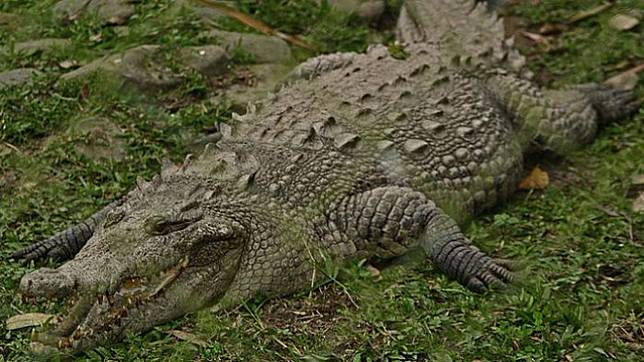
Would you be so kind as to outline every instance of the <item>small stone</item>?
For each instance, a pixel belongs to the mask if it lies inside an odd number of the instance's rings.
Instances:
[[[292,61],[292,55],[289,45],[283,40],[276,37],[264,35],[247,33],[240,33],[217,30],[212,30],[204,35],[209,38],[215,38],[226,51],[230,53],[237,47],[250,54],[256,63],[283,63]]]
[[[0,72],[0,89],[2,89],[11,86],[21,85],[27,83],[40,74],[40,72],[35,69],[29,68],[19,68],[3,72]]]
[[[624,31],[629,30],[633,28],[639,24],[639,20],[633,16],[622,14],[618,14],[609,19],[608,24],[611,27],[617,30]]]
[[[113,55],[98,59],[80,68],[60,76],[63,81],[81,78],[96,72],[115,75],[125,81],[145,90],[153,90],[170,89],[175,88],[181,84],[181,78],[154,60],[154,55],[159,51],[159,46],[153,45],[144,45],[129,49],[122,53]]]
[[[360,18],[366,21],[373,21],[379,18],[385,11],[385,0],[330,0],[329,4],[336,9],[345,12],[357,15]],[[318,3],[321,3],[321,0],[317,0]]]
[[[135,8],[131,0],[62,0],[55,4],[52,9],[55,17],[62,21],[73,21],[88,14],[94,14],[106,24],[122,25],[134,14]]]
[[[59,48],[63,48],[69,46],[72,42],[68,39],[50,38],[45,38],[41,39],[22,42],[16,43],[14,47],[15,52],[20,53],[29,54],[33,54],[37,52],[48,53],[55,49]]]
[[[229,61],[229,58],[226,52],[222,47],[214,45],[207,45],[205,46],[201,46],[189,47],[181,49],[179,57],[182,64],[199,72],[207,76],[214,76],[223,74],[228,70],[227,66]]]

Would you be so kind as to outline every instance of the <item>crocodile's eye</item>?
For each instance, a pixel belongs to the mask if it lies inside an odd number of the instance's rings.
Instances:
[[[184,229],[195,222],[201,218],[201,215],[196,217],[184,218],[171,218],[164,216],[156,215],[147,219],[144,224],[144,227],[147,233],[151,235],[163,235],[178,231]]]
[[[115,210],[111,210],[106,216],[104,223],[104,228],[107,228],[116,224],[122,220],[125,216],[125,212],[123,210],[117,209]]]

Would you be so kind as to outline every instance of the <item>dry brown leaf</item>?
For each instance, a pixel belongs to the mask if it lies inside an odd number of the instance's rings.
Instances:
[[[367,270],[373,278],[378,280],[381,279],[381,274],[380,270],[375,267],[371,265],[366,265],[366,268]]]
[[[584,11],[579,12],[571,17],[569,20],[570,24],[583,20],[596,15],[611,7],[613,3],[605,3],[603,4],[598,6]]]
[[[564,24],[550,23],[546,23],[539,27],[539,34],[546,35],[553,35],[558,34],[566,30],[567,30],[567,26]]]
[[[253,18],[248,15],[243,13],[238,10],[227,5],[210,0],[192,0],[203,5],[217,10],[227,16],[231,17],[256,30],[268,35],[276,36],[294,45],[312,50],[317,50],[316,48],[302,40],[300,37],[279,32],[261,21]]]
[[[63,69],[69,69],[73,67],[78,67],[79,65],[79,63],[75,60],[64,60],[59,63],[59,66]]]
[[[608,25],[613,28],[617,30],[623,31],[632,29],[639,24],[639,20],[633,16],[621,14],[617,14],[608,21]]]
[[[641,192],[637,198],[633,201],[632,210],[637,213],[640,213],[644,212],[644,192]]]
[[[547,172],[543,170],[536,166],[527,177],[522,180],[519,185],[519,189],[524,190],[538,189],[542,189],[549,185],[549,176]]]
[[[49,314],[39,313],[25,313],[27,314],[16,315],[11,317],[6,320],[6,330],[15,330],[29,327],[40,326],[53,318],[54,316]]]
[[[187,341],[193,344],[203,348],[207,348],[209,345],[209,343],[191,333],[179,330],[169,330],[171,331],[167,331],[167,333],[181,340]]]
[[[630,90],[634,89],[638,82],[638,73],[644,71],[644,63],[643,63],[616,75],[608,79],[604,82],[605,84],[618,89],[626,90]]]
[[[522,35],[538,44],[549,45],[549,41],[548,38],[547,38],[542,35],[525,31],[521,31]]]

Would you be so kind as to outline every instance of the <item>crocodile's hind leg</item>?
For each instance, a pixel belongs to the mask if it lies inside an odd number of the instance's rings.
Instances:
[[[337,228],[346,236],[346,240],[336,240],[335,245],[350,256],[365,250],[371,250],[381,257],[397,257],[419,246],[423,249],[439,269],[469,288],[478,291],[501,286],[513,279],[513,275],[508,269],[510,262],[492,259],[471,244],[454,221],[421,193],[409,188],[392,186],[378,188],[349,197],[343,201],[328,219],[325,234],[338,237]],[[354,242],[353,246],[349,248],[346,244]]]
[[[625,117],[638,109],[640,104],[633,98],[632,92],[613,89],[606,86],[595,84],[580,85],[561,90],[542,90],[531,82],[501,71],[487,78],[487,86],[516,126],[519,139],[525,150],[535,146],[540,149],[551,150],[561,155],[593,140],[598,126]]]
[[[56,261],[62,261],[70,259],[76,255],[92,236],[97,225],[102,222],[110,211],[122,203],[122,201],[117,201],[110,204],[104,208],[78,224],[72,226],[54,235],[47,239],[39,241],[29,246],[12,253],[11,257],[16,259],[33,260],[38,260],[47,258],[51,258]]]

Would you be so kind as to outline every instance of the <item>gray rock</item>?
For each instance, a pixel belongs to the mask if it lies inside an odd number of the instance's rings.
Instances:
[[[193,1],[189,0],[175,0],[174,12],[184,8],[188,9],[192,12],[199,17],[205,20],[215,20],[222,17],[227,16],[216,9],[205,6],[203,6]],[[235,7],[235,1],[217,1],[220,3],[234,7]]]
[[[135,10],[134,6],[130,0],[91,0],[87,7],[88,12],[94,12],[96,13],[109,24],[116,24],[120,25],[123,24],[134,14]]]
[[[74,20],[89,13],[94,13],[107,24],[123,24],[134,14],[135,10],[131,0],[61,0],[52,9],[55,16],[59,19],[65,21]]]
[[[258,34],[242,33],[231,32],[219,30],[211,30],[205,34],[206,37],[213,38],[230,53],[234,48],[238,46],[245,51],[253,56],[256,63],[284,63],[292,61],[292,53],[287,43],[283,40],[276,37]]]
[[[214,76],[224,74],[228,69],[229,58],[226,52],[222,47],[214,45],[207,45],[205,46],[201,46],[189,47],[181,49],[179,56],[180,62],[187,67],[191,68],[207,76]]]
[[[14,47],[15,52],[27,54],[32,54],[37,52],[41,52],[46,53],[58,48],[63,48],[68,46],[72,43],[69,39],[51,38],[45,38],[43,39],[32,40],[24,42],[16,43]]]
[[[17,69],[11,70],[3,72],[0,72],[0,89],[2,89],[11,86],[24,84],[28,82],[38,75],[41,74],[38,70],[30,68],[19,68]]]
[[[174,74],[171,70],[165,67],[155,60],[159,47],[155,45],[143,45],[127,50],[123,53],[112,55],[98,59],[74,71],[65,74],[60,78],[63,80],[70,80],[85,77],[95,72],[116,75],[126,82],[130,83],[143,90],[156,90],[171,89],[180,85],[182,80],[179,76]]]
[[[385,7],[385,0],[330,0],[329,3],[335,8],[342,11],[355,14],[359,17],[367,21],[372,21],[377,19],[384,13]]]
[[[61,0],[52,7],[52,11],[55,17],[60,20],[72,20],[77,18],[81,16],[90,1],[91,0]]]

